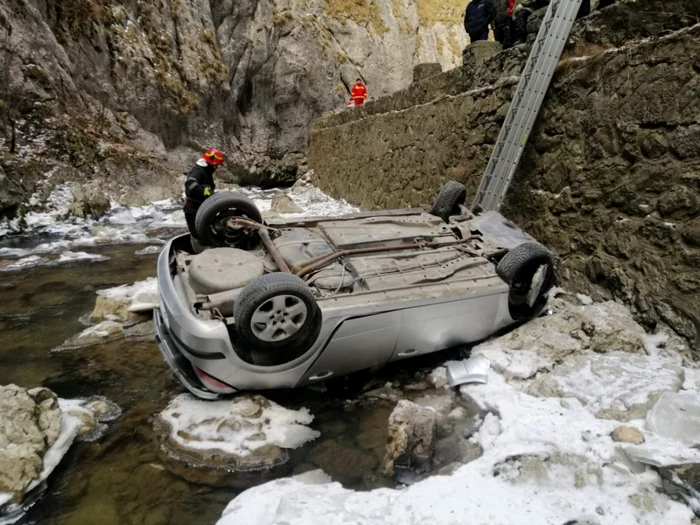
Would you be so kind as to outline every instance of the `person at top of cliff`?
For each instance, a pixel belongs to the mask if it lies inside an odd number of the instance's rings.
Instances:
[[[508,45],[508,33],[509,23],[512,13],[508,13],[509,4],[514,3],[514,0],[493,0],[494,10],[494,18],[492,25],[495,40],[500,43],[506,49]]]
[[[526,43],[527,37],[527,22],[530,15],[536,10],[544,7],[549,4],[549,0],[516,0],[513,10],[514,32],[513,45],[520,45]]]
[[[203,202],[213,194],[215,189],[214,178],[214,173],[219,166],[223,165],[225,158],[224,154],[220,150],[211,148],[207,150],[188,173],[185,183],[185,192],[186,198],[183,210],[190,234],[196,239],[198,238],[195,227],[195,220],[197,211]]]
[[[356,106],[364,104],[364,103],[367,98],[367,89],[365,85],[359,77],[351,89],[351,99],[354,105]]]
[[[482,40],[487,40],[489,35],[489,26],[493,21],[495,17],[495,10],[492,0],[471,0],[467,6],[465,11],[464,22],[464,27],[470,38],[471,42]]]

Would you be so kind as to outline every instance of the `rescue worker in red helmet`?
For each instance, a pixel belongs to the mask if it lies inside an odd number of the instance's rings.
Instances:
[[[195,227],[195,220],[197,211],[203,202],[214,193],[215,188],[214,179],[214,173],[218,167],[224,163],[225,159],[224,155],[221,151],[212,148],[207,150],[197,162],[188,174],[185,183],[185,192],[186,198],[183,210],[190,234],[196,239],[198,238]]]

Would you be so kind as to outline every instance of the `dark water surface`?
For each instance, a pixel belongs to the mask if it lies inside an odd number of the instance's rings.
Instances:
[[[58,525],[102,524],[106,525],[211,524],[217,521],[223,509],[242,487],[213,487],[185,480],[167,470],[158,438],[153,429],[153,418],[182,388],[174,381],[154,342],[120,339],[85,348],[57,352],[51,351],[86,327],[79,321],[93,310],[97,290],[135,282],[155,275],[155,256],[136,256],[135,251],[145,247],[140,245],[117,245],[82,250],[109,256],[109,261],[31,268],[16,272],[0,272],[0,384],[12,383],[25,387],[48,386],[64,399],[102,395],[119,405],[123,412],[119,419],[111,423],[105,436],[95,443],[75,443],[49,480],[47,491],[18,523]],[[340,400],[312,390],[272,394],[268,396],[290,408],[307,406],[316,417],[313,426],[323,433],[319,440],[291,453],[290,463],[278,476],[320,467],[348,486],[363,489],[391,484],[379,473],[386,437],[386,422],[392,407],[383,405],[346,407]]]

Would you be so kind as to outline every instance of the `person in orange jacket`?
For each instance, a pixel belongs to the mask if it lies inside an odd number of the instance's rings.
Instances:
[[[358,78],[355,85],[351,88],[351,97],[354,104],[356,106],[364,104],[364,103],[367,98],[367,89],[363,82]]]

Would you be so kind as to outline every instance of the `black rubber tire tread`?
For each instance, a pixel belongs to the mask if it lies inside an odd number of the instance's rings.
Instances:
[[[554,260],[554,255],[545,247],[537,243],[528,242],[520,245],[508,252],[497,265],[496,272],[509,286],[509,307],[511,315],[514,319],[525,319],[534,317],[546,301],[545,296],[555,283]],[[527,297],[534,275],[541,265],[546,265],[546,273],[544,282],[532,307],[527,304]]]
[[[240,341],[253,356],[254,364],[267,365],[273,365],[285,363],[297,358],[310,349],[320,333],[322,322],[322,315],[319,307],[309,288],[301,278],[288,273],[269,273],[256,279],[244,287],[234,304],[233,313],[236,324],[236,330]],[[250,321],[256,309],[266,301],[277,295],[293,295],[299,298],[306,304],[308,312],[304,325],[291,337],[282,341],[270,342],[257,339],[250,326]]]
[[[438,217],[447,222],[450,216],[459,212],[459,205],[464,204],[466,199],[466,187],[462,184],[453,180],[449,180],[444,184],[435,200],[432,208],[429,213]]]
[[[228,210],[236,209],[251,220],[262,223],[262,216],[254,202],[242,193],[224,191],[216,193],[204,201],[197,212],[195,220],[195,228],[201,244],[209,246],[226,246],[223,242],[213,236],[210,226],[212,222],[219,213]]]

